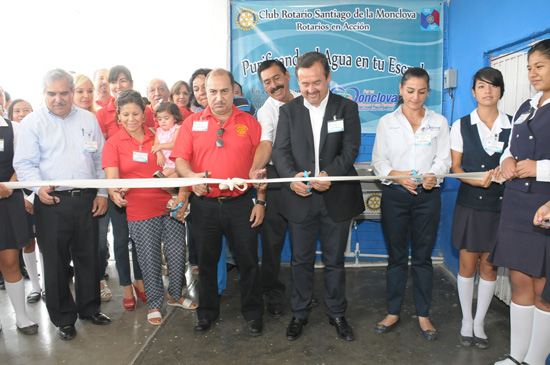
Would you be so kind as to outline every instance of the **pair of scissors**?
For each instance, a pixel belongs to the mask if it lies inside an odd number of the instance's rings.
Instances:
[[[307,178],[308,178],[308,172],[306,169],[304,172],[304,177]],[[308,195],[310,193],[310,189],[308,187],[307,191]],[[309,186],[310,185],[309,181],[305,184]]]
[[[412,172],[413,172],[412,176],[418,175],[418,171],[413,169]],[[419,182],[419,180],[417,177],[414,181],[417,183]]]
[[[164,214],[168,214],[172,217],[171,218],[177,219],[177,215],[176,211],[180,209],[185,205],[183,204],[185,203],[181,202],[173,208],[169,209],[166,210]]]

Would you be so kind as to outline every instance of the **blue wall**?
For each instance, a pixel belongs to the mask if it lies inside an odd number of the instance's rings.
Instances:
[[[523,48],[536,39],[548,38],[550,30],[550,0],[529,0],[525,1],[509,0],[463,0],[455,1],[451,0],[449,5],[446,9],[446,31],[444,43],[444,69],[453,68],[458,70],[458,86],[454,91],[454,106],[453,121],[471,112],[476,106],[471,93],[471,81],[473,76],[478,69],[490,65],[490,58]],[[457,179],[447,179],[443,195],[442,221],[447,229],[440,233],[440,248],[444,256],[446,265],[456,274],[458,270],[458,253],[451,245],[451,230],[452,218],[458,185]],[[452,101],[446,90],[443,100],[443,113],[449,121],[451,117],[451,105]],[[514,90],[506,90],[507,94]]]

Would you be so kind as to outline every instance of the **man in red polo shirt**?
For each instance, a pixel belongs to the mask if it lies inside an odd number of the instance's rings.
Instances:
[[[265,193],[258,191],[258,199],[254,204],[250,184],[246,191],[232,190],[220,190],[217,184],[201,184],[192,187],[193,194],[191,214],[193,221],[199,268],[199,296],[200,304],[197,310],[198,319],[193,331],[198,335],[209,330],[211,322],[218,318],[220,310],[217,283],[217,264],[220,258],[223,234],[232,243],[236,260],[239,264],[241,292],[241,311],[246,321],[248,333],[253,336],[261,336],[262,329],[263,303],[257,251],[258,245],[258,227],[261,223],[265,214]],[[223,179],[236,177],[246,179],[249,173],[256,149],[260,141],[261,127],[255,118],[233,106],[233,75],[224,69],[217,69],[210,72],[206,78],[207,108],[186,119],[181,128],[170,157],[175,160],[177,172],[180,177],[197,178],[204,177],[208,170],[208,177]]]

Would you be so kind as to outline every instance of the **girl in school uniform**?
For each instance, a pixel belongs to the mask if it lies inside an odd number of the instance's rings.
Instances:
[[[460,341],[463,346],[475,345],[480,348],[487,348],[489,344],[484,328],[484,319],[492,299],[496,284],[496,271],[491,263],[487,263],[487,258],[495,243],[499,224],[504,185],[492,182],[492,178],[499,172],[499,160],[508,143],[511,128],[510,119],[505,113],[498,110],[497,105],[504,93],[504,81],[500,71],[490,67],[478,70],[473,79],[472,92],[479,106],[472,113],[456,121],[451,129],[451,155],[452,159],[451,172],[456,173],[487,171],[484,180],[461,179],[454,213],[452,234],[454,247],[460,251],[459,268],[457,279],[458,292],[463,315],[460,337]],[[477,293],[477,306],[475,320],[472,315],[472,303],[474,291],[474,278],[477,271],[479,278]]]
[[[501,173],[506,182],[497,242],[488,260],[495,265],[509,268],[512,287],[512,300],[510,305],[511,347],[508,358],[497,363],[498,365],[526,363],[533,365],[543,364],[550,353],[550,303],[542,299],[542,294],[546,281],[546,254],[550,231],[533,225],[532,218],[542,202],[550,200],[550,110],[550,39],[546,39],[531,47],[528,53],[528,76],[532,85],[538,93],[520,106],[514,118],[509,145],[501,157]]]

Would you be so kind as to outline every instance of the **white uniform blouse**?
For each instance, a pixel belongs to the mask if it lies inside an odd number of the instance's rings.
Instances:
[[[372,156],[373,167],[376,175],[387,176],[392,170],[403,171],[415,170],[420,174],[430,173],[439,174],[448,173],[451,163],[450,149],[449,126],[445,117],[425,107],[425,115],[418,130],[414,133],[411,125],[402,112],[402,105],[397,110],[382,117],[378,124]],[[384,184],[390,185],[392,180],[383,180]],[[438,185],[443,180],[438,179]]]
[[[489,150],[489,144],[497,135],[497,139],[503,129],[510,129],[511,125],[510,121],[504,112],[500,111],[498,116],[494,122],[491,130],[481,121],[476,108],[470,115],[471,125],[476,125],[479,137],[482,144],[488,155],[492,156],[496,152]],[[457,152],[463,153],[463,139],[461,133],[461,121],[459,118],[452,126],[450,137],[451,139],[451,149]]]
[[[536,162],[536,167],[537,171],[536,180],[544,182],[550,182],[550,160],[540,160]],[[530,101],[531,106],[535,111],[533,117],[538,109],[538,104],[543,94],[542,92],[538,92]],[[501,164],[505,159],[509,157],[513,157],[510,151],[510,146],[512,139],[513,133],[511,133],[509,143],[507,149],[503,153],[500,159]],[[542,106],[546,105],[550,103],[550,99],[547,99]]]

